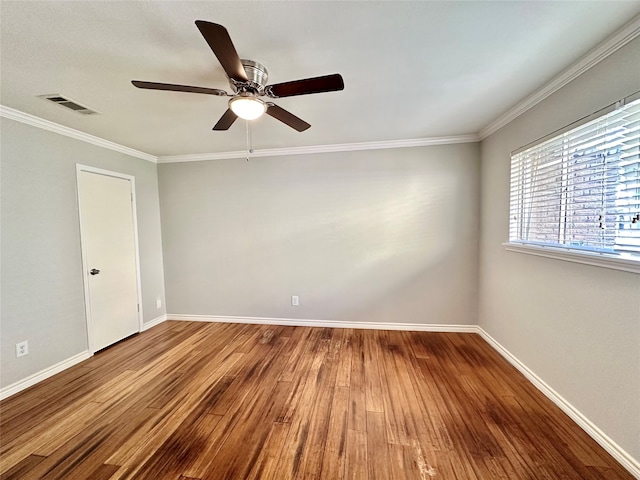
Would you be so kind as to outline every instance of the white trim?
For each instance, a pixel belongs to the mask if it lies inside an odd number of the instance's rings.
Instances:
[[[249,154],[246,150],[186,155],[164,156],[158,157],[158,163],[177,163],[242,158],[251,158],[328,153],[371,150],[403,148],[478,142],[481,138],[476,134],[415,139],[383,141],[309,146],[266,149],[258,149]]]
[[[328,153],[415,147],[479,142],[481,139],[478,134],[461,135],[399,140],[323,145],[279,148],[255,150],[249,154],[246,150],[169,156],[156,156],[100,138],[12,108],[0,105],[0,116],[95,145],[155,163],[175,163],[239,158],[251,158]]]
[[[478,326],[477,333],[510,363],[517,369],[537,388],[563,411],[577,424],[621,464],[625,468],[633,475],[637,478],[640,478],[640,462],[632,457],[631,455],[618,445],[583,414],[524,364],[516,357],[485,331],[482,327]]]
[[[167,315],[163,314],[147,322],[144,322],[141,331],[145,331],[162,323],[166,321],[167,319]]]
[[[84,172],[113,177],[129,181],[130,185],[133,228],[136,271],[136,288],[138,308],[138,332],[141,332],[143,328],[143,312],[141,282],[141,275],[138,233],[137,208],[136,200],[135,177],[130,175],[80,164],[76,164],[76,191],[78,207],[78,215],[80,230],[80,238],[83,273],[83,281],[85,305],[85,312],[87,328],[87,340],[90,353],[94,353],[97,350],[93,344],[91,333],[92,328],[91,315],[90,293],[89,289],[88,276],[89,267],[86,256],[85,236],[82,231],[82,211],[80,199],[80,173]]]
[[[68,127],[41,118],[6,106],[0,105],[0,116],[36,127],[91,144],[154,163],[157,163],[157,157],[153,155],[121,145],[111,141]]]
[[[174,314],[167,314],[167,320],[208,322],[257,324],[274,325],[319,327],[340,328],[368,329],[383,330],[397,330],[439,332],[477,333],[477,325],[420,324],[410,323],[356,322],[332,320],[298,319],[284,318],[227,316],[209,315]]]
[[[640,261],[629,259],[621,258],[610,255],[593,252],[573,250],[548,246],[506,242],[502,244],[505,248],[508,251],[539,256],[566,261],[617,270],[640,274]]]
[[[42,370],[19,381],[0,389],[0,400],[3,400],[23,390],[40,382],[77,364],[91,357],[91,353],[87,350],[79,353],[69,358]]]
[[[524,99],[498,118],[480,130],[479,135],[480,140],[483,140],[554,93],[624,46],[640,35],[640,15],[638,15],[614,34],[583,57],[574,63],[557,76]]]
[[[137,212],[137,199],[135,177],[132,176],[130,181],[131,187],[131,196],[132,218],[133,224],[134,244],[136,271],[137,292],[138,314],[138,332],[141,332],[143,328],[144,318],[143,308],[142,285],[141,275],[140,254]]]

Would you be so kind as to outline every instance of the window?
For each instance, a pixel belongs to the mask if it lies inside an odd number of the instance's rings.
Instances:
[[[512,154],[511,161],[510,217],[509,243],[560,249],[576,254],[597,255],[640,262],[640,99],[635,99],[604,114],[590,117],[579,126],[569,127],[562,132]]]

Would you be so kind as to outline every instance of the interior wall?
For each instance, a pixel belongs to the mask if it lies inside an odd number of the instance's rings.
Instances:
[[[270,158],[236,159],[158,165],[168,310],[170,314],[183,314],[422,324],[476,324],[479,152],[477,143],[453,145]],[[291,295],[299,296],[300,306],[291,306]]]
[[[510,152],[640,89],[640,38],[637,38],[566,86],[483,141],[481,145],[481,218],[479,323],[485,330],[631,455],[640,461],[640,305],[640,275],[507,251],[500,245],[508,239]]]
[[[85,316],[76,181],[76,163],[115,171],[135,176],[136,182],[137,210],[144,321],[149,321],[165,313],[164,287],[157,178],[157,168],[155,164],[14,121],[3,118],[0,125],[2,139],[1,160],[1,318],[0,322],[1,352],[0,386],[5,387],[88,349]],[[29,354],[18,359],[15,354],[15,343],[29,341]],[[163,308],[156,309],[156,296],[161,298]]]

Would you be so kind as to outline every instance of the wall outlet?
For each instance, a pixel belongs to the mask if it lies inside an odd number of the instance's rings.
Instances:
[[[161,309],[162,305],[162,301],[160,296],[157,296],[156,299],[156,307],[157,309]]]
[[[291,305],[294,306],[298,306],[299,304],[299,297],[294,295],[294,296],[291,297]]]
[[[28,354],[28,341],[26,341],[16,344],[16,357],[20,357]]]

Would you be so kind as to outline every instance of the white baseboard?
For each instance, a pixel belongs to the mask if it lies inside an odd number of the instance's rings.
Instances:
[[[223,323],[237,323],[294,326],[320,327],[366,329],[419,331],[438,332],[477,333],[477,325],[472,325],[396,323],[364,322],[356,322],[329,320],[297,319],[283,318],[225,316],[211,315],[167,314],[167,320],[208,322]]]
[[[477,333],[495,349],[499,353],[516,368],[547,397],[557,405],[562,410],[579,426],[584,430],[613,457],[636,478],[640,479],[640,462],[634,458],[610,438],[583,414],[517,358],[479,326],[477,326]]]
[[[147,322],[144,322],[141,331],[145,331],[167,320],[167,315],[163,314]]]
[[[12,384],[0,389],[0,400],[7,398],[23,390],[83,361],[91,357],[91,353],[87,350],[86,350],[56,364],[40,371]]]

